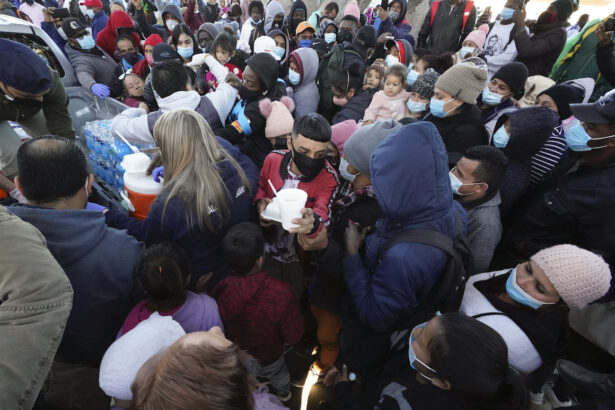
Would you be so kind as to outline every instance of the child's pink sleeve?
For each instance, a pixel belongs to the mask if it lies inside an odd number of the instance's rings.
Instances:
[[[373,97],[371,102],[369,106],[365,111],[363,121],[374,121],[377,116],[378,112],[382,106],[385,99],[381,97],[385,96],[384,91],[378,91]]]

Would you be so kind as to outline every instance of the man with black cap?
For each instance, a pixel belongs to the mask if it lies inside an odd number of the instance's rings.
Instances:
[[[515,62],[505,65],[497,71],[487,84],[478,98],[478,105],[482,112],[482,120],[491,137],[496,124],[500,116],[506,113],[515,111],[517,108],[514,100],[518,100],[523,96],[528,75],[528,71],[523,63]]]
[[[579,154],[579,160],[571,166],[561,163],[556,176],[543,186],[539,186],[535,194],[525,200],[526,207],[520,208],[516,218],[511,221],[508,231],[504,238],[504,246],[516,259],[525,260],[540,250],[558,244],[567,243],[576,245],[602,255],[613,269],[615,265],[615,221],[612,214],[615,207],[615,131],[615,91],[611,91],[593,104],[571,104],[571,111],[580,122],[566,133],[566,139],[569,149]]]
[[[70,17],[63,22],[62,29],[67,37],[67,43],[64,48],[67,56],[77,75],[78,80],[84,89],[91,90],[93,94],[102,99],[106,98],[110,94],[109,86],[112,82],[113,78],[113,74],[116,64],[113,58],[106,54],[103,50],[96,46],[95,40],[86,27],[77,19]]]
[[[71,117],[67,109],[69,101],[59,75],[56,71],[50,69],[41,58],[28,47],[20,43],[0,38],[0,107],[0,168],[6,175],[14,175],[17,171],[15,156],[21,142],[20,138],[13,130],[8,121],[18,122],[32,137],[52,133],[71,139],[75,137]]]

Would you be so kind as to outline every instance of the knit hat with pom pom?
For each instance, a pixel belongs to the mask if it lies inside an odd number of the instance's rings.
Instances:
[[[486,37],[489,31],[489,27],[487,24],[483,24],[475,30],[469,33],[467,37],[463,41],[471,41],[475,43],[480,51],[482,51],[484,44],[486,40]]]
[[[266,119],[265,136],[270,139],[287,135],[292,133],[294,123],[294,119],[291,114],[295,107],[293,100],[289,97],[285,96],[279,101],[271,101],[270,99],[266,98],[259,101],[259,108],[260,112]]]
[[[564,244],[551,247],[540,251],[530,258],[543,270],[567,306],[573,308],[582,308],[603,296],[610,289],[611,273],[608,264],[599,256],[589,251],[570,244]]]

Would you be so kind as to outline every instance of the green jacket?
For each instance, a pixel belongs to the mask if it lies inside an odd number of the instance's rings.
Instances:
[[[0,283],[0,351],[0,396],[3,409],[31,409],[46,378],[63,334],[66,322],[72,307],[73,291],[67,276],[48,250],[45,239],[37,229],[15,216],[4,207],[0,205],[0,264],[1,268]]]
[[[49,92],[43,96],[43,103],[33,100],[27,100],[19,99],[15,101],[9,101],[0,91],[0,121],[10,120],[18,123],[35,115],[42,109],[46,120],[46,126],[49,133],[72,139],[76,136],[72,126],[72,120],[68,110],[69,99],[66,93],[59,75],[56,71],[50,69],[52,77],[52,86]]]
[[[550,76],[555,82],[560,83],[569,80],[584,78],[592,78],[596,83],[590,101],[595,101],[612,89],[612,87],[601,74],[597,62],[596,54],[598,41],[595,31],[600,23],[612,16],[609,16],[602,20],[598,19],[589,22],[580,33],[570,38],[567,43],[555,64]]]

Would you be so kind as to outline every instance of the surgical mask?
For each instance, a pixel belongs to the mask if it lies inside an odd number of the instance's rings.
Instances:
[[[299,43],[299,48],[310,48],[312,44],[312,40],[300,40]]]
[[[602,149],[607,147],[606,145],[597,147],[590,147],[586,144],[590,141],[605,139],[615,137],[615,135],[608,136],[597,138],[591,138],[587,133],[580,122],[577,122],[577,124],[568,130],[565,135],[566,141],[568,146],[572,151],[583,152],[594,150]]]
[[[274,49],[274,53],[279,56],[280,60],[281,59],[284,57],[285,53],[285,49],[281,47],[277,47]]]
[[[515,9],[504,7],[501,13],[501,16],[502,20],[511,20],[515,12]]]
[[[94,11],[90,9],[86,9],[86,15],[92,19],[93,19],[95,15]]]
[[[410,335],[408,352],[410,365],[415,370],[417,370],[414,362],[418,362],[427,369],[436,374],[438,373],[434,369],[427,365],[419,359],[413,349],[412,345],[415,340],[414,332],[417,328],[422,329],[426,328],[428,321],[418,325],[413,328]],[[420,374],[428,380],[432,379],[426,376],[421,373]]]
[[[173,30],[179,23],[178,21],[171,19],[169,19],[165,21],[165,24],[169,31],[172,32]]]
[[[472,54],[472,56],[477,49],[475,47],[471,47],[465,46],[460,49],[460,55],[463,59],[467,54]]]
[[[57,31],[61,38],[65,40],[66,42],[68,39],[66,35],[62,29],[61,26]]]
[[[517,268],[513,268],[506,282],[506,291],[510,297],[514,300],[519,303],[530,307],[536,310],[541,306],[547,304],[555,304],[552,302],[543,302],[538,300],[534,298],[528,294],[519,286],[517,282],[516,277]]]
[[[87,34],[82,37],[77,39],[77,41],[79,45],[82,50],[89,50],[94,48],[96,44],[93,38],[90,34]]]
[[[186,58],[187,59],[193,56],[194,52],[194,48],[192,47],[177,47],[177,52],[182,58]]]
[[[409,86],[413,86],[416,82],[419,76],[419,74],[417,71],[413,70],[409,70],[407,76],[407,83]]]
[[[337,39],[337,34],[335,33],[325,33],[324,36],[325,41],[329,44],[335,43]]]
[[[347,168],[349,164],[343,156],[340,160],[339,170],[342,177],[346,180],[351,183],[353,183],[356,178],[358,174],[351,174],[347,169]]]
[[[444,108],[445,104],[449,102],[454,100],[454,98],[451,98],[451,99],[447,101],[439,100],[434,97],[430,100],[430,110],[431,114],[439,118],[443,118],[447,116],[449,112],[453,111],[453,110],[458,107],[455,107],[448,111],[444,111]]]
[[[490,91],[488,87],[485,87],[482,93],[482,102],[490,106],[494,106],[499,104],[502,100],[503,96],[499,94]]]
[[[339,98],[334,96],[332,100],[333,104],[337,105],[338,106],[343,106],[347,104],[348,103],[348,99],[344,97],[345,98]]]
[[[506,147],[509,141],[510,137],[504,125],[503,125],[494,133],[493,138],[493,140],[494,146],[498,148],[502,148]]]
[[[385,59],[385,64],[389,67],[394,65],[399,64],[399,59],[396,57],[392,55],[387,55]]]
[[[389,11],[389,18],[390,18],[392,22],[396,22],[400,15],[398,12],[394,11]]]
[[[260,20],[256,21],[252,18],[250,18],[251,24],[256,25],[258,25],[262,23],[262,17]]]
[[[148,64],[148,65],[153,66],[154,64],[154,62],[153,55],[145,55],[145,58]]]
[[[291,84],[294,85],[298,85],[300,82],[301,77],[299,73],[291,69],[289,69],[288,77]]]
[[[417,102],[410,99],[407,102],[407,106],[410,112],[415,113],[425,112],[427,104],[425,103]]]
[[[449,173],[449,178],[451,183],[451,187],[454,194],[462,196],[466,195],[470,195],[474,193],[468,193],[464,194],[459,192],[459,189],[464,185],[478,185],[482,183],[464,183],[460,180],[453,174],[453,170],[452,169]]]
[[[297,152],[294,148],[293,144],[292,159],[296,166],[299,171],[306,180],[309,181],[313,180],[323,169],[325,165],[326,158],[320,158],[314,159],[305,154]]]

